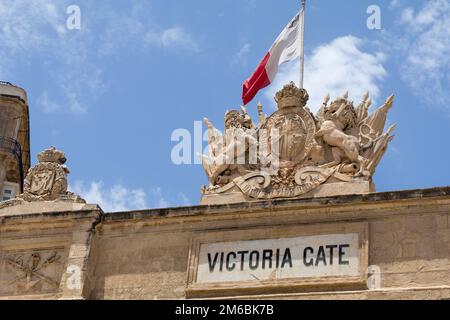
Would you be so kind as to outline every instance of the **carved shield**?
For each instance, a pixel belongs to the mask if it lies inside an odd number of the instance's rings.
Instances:
[[[42,172],[37,172],[33,175],[31,183],[31,193],[35,195],[43,195],[48,193],[51,192],[54,183],[55,177],[55,171],[40,171]]]
[[[310,152],[314,142],[314,135],[316,131],[315,121],[309,112],[302,108],[286,108],[278,111],[268,118],[263,128],[269,136],[268,148],[271,155],[279,158],[281,167],[291,167],[302,163],[306,158]]]

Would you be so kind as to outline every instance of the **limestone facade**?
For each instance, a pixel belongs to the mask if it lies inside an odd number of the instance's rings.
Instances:
[[[13,198],[21,192],[21,184],[30,166],[30,144],[29,121],[29,111],[26,92],[22,89],[9,83],[0,81],[0,201]]]
[[[216,205],[117,213],[104,213],[98,206],[79,203],[55,202],[34,202],[0,209],[0,299],[176,299],[205,298],[294,299],[450,299],[450,188],[432,189],[310,199],[285,199],[225,205]],[[294,279],[288,281],[281,279],[209,283],[204,285],[196,280],[199,243],[229,242],[340,234],[361,234],[358,277]]]

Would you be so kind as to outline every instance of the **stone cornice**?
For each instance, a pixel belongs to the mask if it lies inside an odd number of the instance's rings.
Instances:
[[[276,200],[225,205],[199,206],[157,209],[112,213],[104,213],[98,205],[39,203],[33,205],[12,207],[0,210],[0,225],[13,225],[27,223],[51,224],[73,220],[93,219],[98,220],[98,227],[114,224],[126,224],[137,221],[143,222],[145,225],[160,224],[168,225],[183,222],[201,222],[206,218],[210,220],[217,220],[219,228],[220,222],[239,219],[243,214],[255,219],[262,218],[270,219],[266,223],[275,223],[271,219],[275,214],[278,218],[283,215],[285,223],[331,222],[337,219],[351,221],[369,219],[392,215],[419,214],[430,214],[438,212],[447,212],[450,208],[450,187],[442,187],[440,188],[387,192],[364,195],[357,195],[310,199],[298,199]],[[424,206],[428,208],[424,211]]]
[[[197,206],[124,212],[112,213],[106,213],[103,215],[102,222],[125,222],[129,220],[153,219],[187,217],[203,216],[203,215],[243,213],[255,213],[263,211],[281,211],[294,209],[309,212],[313,210],[328,211],[332,210],[337,212],[349,206],[364,208],[370,211],[371,207],[378,209],[386,204],[391,208],[395,208],[395,203],[398,203],[402,208],[416,205],[422,206],[428,203],[436,203],[436,201],[450,205],[450,187],[441,187],[439,188],[410,190],[378,193],[363,195],[356,195],[332,197],[309,199],[298,199],[272,200],[257,202],[252,202],[224,205]]]
[[[78,219],[84,219],[91,218],[100,219],[103,212],[98,205],[93,205],[51,202],[36,202],[23,205],[15,206],[0,210],[0,225],[7,224],[36,223],[53,223],[58,221],[62,221]]]

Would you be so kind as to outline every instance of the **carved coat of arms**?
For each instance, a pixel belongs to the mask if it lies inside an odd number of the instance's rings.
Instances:
[[[37,195],[40,196],[51,192],[54,182],[55,182],[56,170],[53,170],[49,171],[48,168],[43,168],[36,168],[33,178],[31,182],[31,188],[30,188],[32,193]],[[38,169],[42,172],[37,172],[38,170]]]
[[[356,108],[348,98],[347,93],[330,103],[330,99],[328,95],[315,117],[306,105],[310,97],[306,90],[297,88],[293,82],[283,88],[275,97],[279,109],[268,118],[263,114],[261,105],[258,106],[259,116],[259,124],[255,126],[244,107],[241,114],[237,111],[231,111],[237,121],[226,121],[225,131],[223,135],[206,119],[209,136],[210,156],[205,156],[203,163],[208,176],[210,184],[202,189],[203,196],[209,196],[241,193],[244,200],[290,198],[308,194],[324,184],[362,182],[372,183],[372,177],[389,144],[393,139],[392,133],[396,126],[391,126],[385,134],[384,130],[388,112],[393,104],[393,96],[389,97],[384,105],[370,115],[368,110],[372,103],[367,93]],[[231,148],[227,138],[230,132],[239,132],[233,139]],[[238,146],[240,147],[242,157],[235,153],[229,153]],[[206,160],[211,158],[212,153],[215,157],[213,162]],[[227,159],[221,162],[216,159]]]
[[[67,175],[69,171],[65,165],[66,159],[64,153],[53,148],[51,148],[40,153],[38,156],[39,163],[37,165],[30,169],[24,183],[24,194],[18,197],[26,201],[48,201],[57,199],[62,195],[67,194],[67,189],[68,185],[67,180]]]
[[[68,183],[67,176],[69,172],[68,168],[65,165],[66,159],[64,153],[53,147],[38,154],[39,163],[28,171],[27,175],[24,181],[24,192],[14,199],[0,203],[0,208],[21,204],[25,202],[42,201],[56,201],[60,200],[84,203],[86,202],[78,196],[68,191]]]
[[[267,132],[269,137],[268,146],[270,155],[277,156],[280,162],[280,167],[291,167],[301,163],[307,156],[313,146],[314,140],[314,136],[316,129],[314,120],[310,113],[303,108],[299,108],[294,105],[290,106],[289,104],[283,107],[268,118],[262,127],[262,130]]]

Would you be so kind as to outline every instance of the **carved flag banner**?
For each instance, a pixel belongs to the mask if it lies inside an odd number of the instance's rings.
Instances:
[[[302,28],[304,28],[304,10],[301,10],[289,23],[272,46],[250,78],[246,80],[243,86],[243,91],[242,98],[244,105],[248,104],[256,95],[258,91],[266,87],[271,84],[275,77],[281,64],[288,62],[300,57],[303,49],[303,44],[301,40],[301,36]]]

